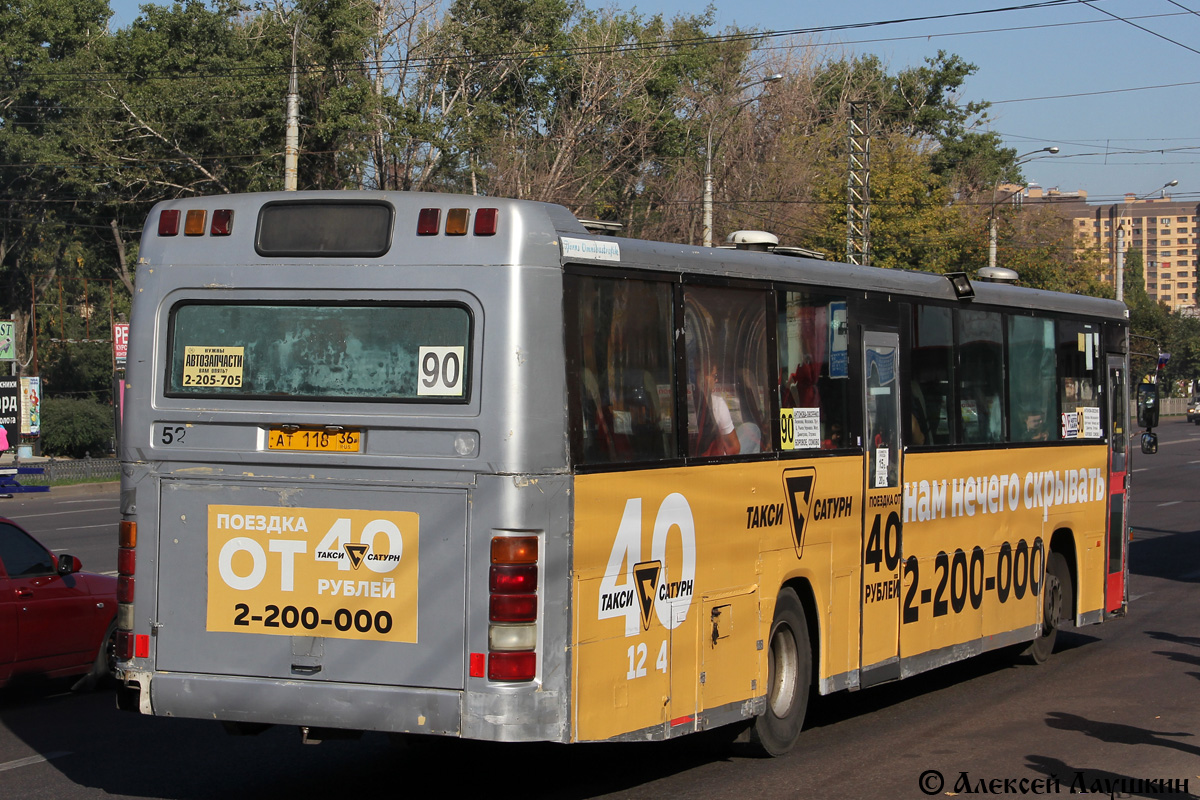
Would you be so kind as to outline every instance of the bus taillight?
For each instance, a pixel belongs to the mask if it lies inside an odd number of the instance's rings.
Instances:
[[[118,591],[116,653],[118,660],[127,661],[134,657],[135,649],[135,638],[133,632],[133,605],[135,590],[134,578],[136,563],[137,523],[131,520],[121,520],[119,524],[118,575]]]
[[[538,601],[537,593],[538,575],[538,540],[536,536],[499,536],[493,538],[491,544],[491,565],[489,573],[489,614],[487,676],[489,680],[513,682],[533,680],[536,675],[536,661]]]

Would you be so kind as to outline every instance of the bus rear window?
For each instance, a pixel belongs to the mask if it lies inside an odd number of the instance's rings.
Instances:
[[[167,395],[267,399],[358,401],[466,402],[469,393],[471,317],[467,309],[456,305],[275,305],[248,304],[186,304],[173,308],[170,325],[171,360],[167,380]]]

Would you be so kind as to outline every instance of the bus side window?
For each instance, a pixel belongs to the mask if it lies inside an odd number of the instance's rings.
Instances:
[[[1054,321],[1050,319],[1014,315],[1008,318],[1008,358],[1010,423],[1010,441],[1019,442],[1056,441],[1059,437],[1059,427],[1056,417],[1056,374]]]
[[[1060,431],[1064,439],[1100,438],[1103,434],[1100,413],[1100,394],[1103,378],[1099,324],[1060,320],[1057,326],[1058,381],[1059,391]]]
[[[850,394],[847,302],[842,296],[803,291],[779,292],[777,314],[777,335],[779,374],[777,382],[779,406],[783,413],[792,410],[795,423],[792,449],[840,449],[852,446],[849,413],[853,405]]]
[[[684,292],[684,325],[687,361],[688,456],[704,457],[758,453],[772,449],[769,394],[770,371],[766,343],[766,299],[762,291],[699,287],[687,287]]]
[[[911,413],[909,442],[914,445],[945,445],[955,442],[956,428],[953,415],[954,359],[953,319],[951,309],[937,306],[915,305],[914,310],[913,343],[911,350],[911,372],[908,389]]]
[[[643,462],[676,457],[674,409],[672,295],[670,283],[579,276],[568,298],[574,298],[575,308],[567,308],[567,323],[574,328],[568,337],[574,396],[578,396],[578,407],[570,409],[575,441],[583,440],[579,458],[585,465]]]
[[[958,346],[959,358],[957,382],[962,441],[969,444],[1001,442],[1006,439],[1006,427],[1004,423],[1004,370],[1002,316],[996,312],[959,309],[958,314]]]

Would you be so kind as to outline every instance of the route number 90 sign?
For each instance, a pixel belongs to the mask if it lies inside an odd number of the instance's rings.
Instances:
[[[418,615],[419,515],[413,512],[213,505],[208,507],[208,573],[207,630],[212,631],[416,643]]]

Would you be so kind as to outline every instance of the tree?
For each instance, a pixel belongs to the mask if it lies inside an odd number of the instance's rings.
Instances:
[[[72,398],[48,398],[43,400],[41,407],[41,436],[43,451],[48,455],[65,456],[80,458],[86,455],[100,455],[108,451],[114,435],[114,423],[112,407],[92,400]]]

